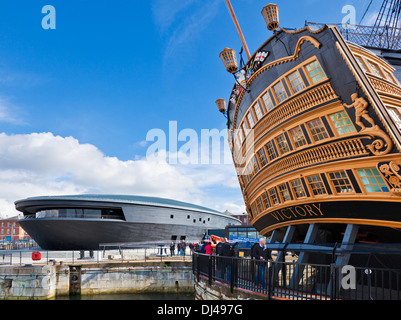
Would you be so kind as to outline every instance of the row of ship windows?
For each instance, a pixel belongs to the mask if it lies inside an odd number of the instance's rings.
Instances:
[[[306,64],[295,71],[292,72],[267,89],[263,94],[260,101],[259,99],[249,110],[245,116],[244,119],[239,127],[240,128],[238,136],[240,143],[242,144],[247,132],[255,126],[255,125],[260,119],[277,105],[281,103],[292,95],[306,88],[309,84],[305,82],[301,75],[301,73],[305,74],[309,83],[313,85],[328,78],[317,60]],[[287,91],[285,87],[289,88]]]
[[[391,82],[397,85],[399,85],[397,80],[395,78],[391,73],[391,72],[387,70],[378,64],[374,63],[372,60],[368,59],[365,57],[357,55],[355,55],[355,57],[364,72],[370,73],[381,78]]]
[[[270,162],[277,158],[286,154],[293,150],[306,146],[312,143],[312,139],[315,143],[329,138],[329,134],[322,118],[317,118],[295,127],[281,134],[269,142],[256,152],[254,156],[245,168],[245,172],[242,176],[243,185],[246,186],[257,173]],[[339,135],[343,135],[357,131],[345,111],[341,111],[330,115],[328,117]]]
[[[254,217],[268,209],[280,204],[294,200],[330,194],[361,193],[359,185],[363,186],[367,193],[375,193],[390,192],[385,182],[379,172],[376,168],[366,168],[368,169],[345,170],[328,173],[329,180],[325,174],[317,174],[294,180],[281,184],[266,191],[251,204],[251,210]],[[355,180],[355,170],[360,180],[360,184]],[[331,186],[326,182],[330,181]]]

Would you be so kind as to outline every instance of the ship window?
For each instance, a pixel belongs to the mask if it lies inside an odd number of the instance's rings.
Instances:
[[[300,126],[297,127],[289,131],[291,137],[292,137],[295,147],[298,148],[303,146],[307,144],[304,134]]]
[[[279,200],[276,189],[274,188],[273,188],[269,190],[269,194],[272,205],[274,205],[279,204]]]
[[[308,122],[308,126],[311,132],[313,138],[315,142],[317,142],[321,140],[329,138],[323,123],[322,122],[320,118],[313,120],[310,122]]]
[[[260,169],[259,164],[256,158],[256,156],[254,156],[251,161],[255,175]]]
[[[196,223],[196,219],[193,219],[193,223]]]
[[[260,106],[259,102],[257,102],[254,107],[255,113],[258,121],[259,120],[262,118],[263,114],[263,112]]]
[[[330,119],[331,119],[339,135],[355,132],[356,130],[350,119],[345,111],[343,111],[330,115]]]
[[[303,81],[298,71],[295,71],[295,72],[291,74],[288,76],[288,80],[289,80],[294,93],[296,93],[300,91],[305,88],[304,82]]]
[[[267,193],[265,191],[262,195],[262,197],[263,203],[265,208],[268,209],[270,207]]]
[[[275,149],[272,141],[270,141],[270,142],[266,144],[266,148],[268,157],[269,157],[270,161],[275,160],[273,159],[277,158],[277,153]]]
[[[366,66],[362,59],[363,58],[361,58],[357,56],[356,55],[356,59],[363,70],[365,72],[367,72],[368,71]]]
[[[263,168],[266,164],[267,165],[268,162],[264,148],[260,149],[257,153],[258,154],[261,165]]]
[[[237,136],[238,140],[237,138],[236,143],[239,139],[240,145],[236,147],[239,148],[236,150],[239,150],[241,145],[242,145],[244,137],[243,138],[243,134],[242,131],[244,130],[238,129],[237,132]]]
[[[370,65],[372,70],[374,74],[380,77],[384,78],[383,74],[380,69],[377,65],[371,62],[370,61]]]
[[[170,218],[173,219],[174,217],[174,215],[170,215]]]
[[[321,175],[315,175],[307,177],[308,182],[311,188],[314,195],[322,195],[327,194],[327,192],[325,187],[320,176]]]
[[[401,129],[401,118],[399,113],[398,110],[390,108],[387,108],[388,111],[391,117],[399,129]]]
[[[371,193],[372,192],[389,192],[389,190],[384,181],[378,170],[376,168],[373,168],[369,169],[364,169],[358,170],[358,173],[367,192]]]
[[[254,175],[253,166],[252,162],[249,162],[249,163],[246,168],[246,172],[248,175],[249,180],[251,180],[252,179]]]
[[[291,185],[295,194],[295,195],[297,199],[301,198],[306,197],[306,194],[301,180],[300,179],[296,179],[298,180],[291,181]]]
[[[290,194],[286,184],[283,184],[278,186],[281,197],[284,202],[292,200],[291,199]]]
[[[281,81],[274,86],[274,90],[276,94],[277,98],[279,102],[280,103],[286,99],[287,99],[287,94],[283,85]]]
[[[250,112],[252,111],[248,112],[247,117],[250,128],[253,128],[255,124],[255,122],[252,112]]]
[[[284,134],[282,134],[276,138],[278,148],[281,154],[283,155],[289,152],[290,150],[288,143]]]
[[[271,110],[274,106],[270,95],[268,90],[262,97],[262,99],[264,103],[266,110],[267,111]]]
[[[316,83],[327,78],[318,61],[314,61],[306,66],[306,68],[313,83]]]
[[[264,209],[261,198],[260,196],[256,201],[258,209],[259,209],[259,212],[263,212],[264,210]]]
[[[187,215],[187,219],[190,219],[190,215]]]
[[[393,82],[395,82],[393,77],[389,71],[388,73],[385,69],[384,72],[384,73],[388,81]]]
[[[254,202],[251,207],[252,214],[255,218],[258,214],[258,212],[257,207],[255,202]]]
[[[351,184],[345,171],[337,171],[339,172],[334,172],[329,174],[330,178],[333,183],[337,193],[346,193],[353,192],[353,188]]]

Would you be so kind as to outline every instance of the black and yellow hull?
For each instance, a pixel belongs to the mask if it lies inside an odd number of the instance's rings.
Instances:
[[[296,226],[301,241],[310,224],[319,224],[335,242],[340,241],[346,225],[353,224],[361,227],[360,235],[365,241],[401,243],[401,157],[401,86],[398,77],[401,67],[401,53],[393,52],[391,63],[375,52],[345,41],[336,27],[325,26],[319,30],[312,30],[308,27],[295,31],[280,30],[263,44],[243,68],[247,77],[243,85],[247,90],[235,85],[231,94],[227,110],[228,119],[229,141],[245,203],[252,223],[262,235],[268,236],[275,230],[281,230],[289,226]],[[267,58],[262,62],[255,62],[259,52],[267,53]]]

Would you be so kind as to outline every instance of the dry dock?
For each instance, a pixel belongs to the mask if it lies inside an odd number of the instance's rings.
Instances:
[[[0,299],[11,300],[47,300],[59,296],[105,294],[128,293],[182,293],[193,292],[192,260],[188,257],[184,260],[180,258],[159,259],[129,261],[85,262],[74,263],[30,264],[19,266],[0,266]]]

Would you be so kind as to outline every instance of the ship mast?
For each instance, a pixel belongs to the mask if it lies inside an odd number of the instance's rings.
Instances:
[[[242,32],[239,24],[232,6],[230,0],[226,0],[227,5],[229,10],[229,12],[233,20],[235,26],[239,35],[241,42],[247,56],[248,60],[252,57],[251,56],[246,42]]]

